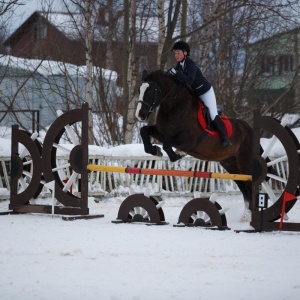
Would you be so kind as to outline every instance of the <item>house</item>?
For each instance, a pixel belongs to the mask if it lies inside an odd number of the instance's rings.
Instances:
[[[77,13],[72,14],[68,13],[35,11],[3,44],[7,50],[7,54],[18,57],[33,59],[44,59],[56,61],[61,61],[77,65],[85,65],[86,59],[85,54],[84,35],[84,20],[82,15]],[[106,17],[105,10],[100,8],[93,33],[92,57],[93,65],[99,67],[116,71],[120,75],[122,75],[122,48],[123,42],[122,27],[123,21],[122,14],[116,12],[114,28],[118,28],[119,30],[112,29]],[[147,18],[147,20],[142,20],[143,24],[136,50],[138,71],[141,73],[143,69],[156,67],[157,39],[152,37],[157,35],[155,20],[154,18]],[[119,77],[118,84],[121,84],[123,78]]]
[[[85,33],[83,15],[76,13],[69,13],[36,11],[9,36],[4,43],[6,54],[0,63],[1,74],[0,75],[0,95],[2,99],[6,99],[10,104],[10,110],[37,110],[40,115],[40,126],[44,127],[52,123],[56,116],[54,108],[67,109],[78,107],[84,100],[86,79],[83,73],[78,70],[83,70],[86,64],[86,58],[84,40]],[[99,10],[93,31],[92,54],[92,61],[97,74],[94,71],[95,78],[93,95],[98,104],[93,107],[99,111],[99,99],[111,92],[115,95],[107,97],[111,99],[120,99],[120,88],[123,80],[122,75],[122,59],[123,33],[122,29],[123,23],[123,14],[116,11],[114,18],[115,26],[111,26],[104,8]],[[156,18],[146,17],[142,22],[142,30],[137,30],[138,38],[136,50],[138,73],[142,74],[143,70],[156,66],[157,44],[157,29]],[[71,65],[66,72],[51,74],[44,71],[44,64],[50,64],[52,68],[57,62],[56,69],[63,69],[67,65]],[[103,79],[99,69],[112,71],[106,81],[108,89],[104,91],[98,80]],[[25,113],[21,122],[26,127],[32,127],[29,123],[30,114],[25,121]],[[36,70],[28,66],[28,61],[35,66],[36,62],[43,64]],[[77,65],[78,72],[69,76],[69,69],[76,69]],[[66,80],[66,73],[74,84],[70,85]],[[8,110],[6,105],[1,105],[0,110]],[[10,63],[6,65],[7,57]],[[118,106],[114,111],[120,111]],[[13,63],[17,58],[19,62]],[[0,102],[5,104],[6,100]],[[15,91],[19,92],[14,96]]]
[[[300,57],[300,28],[296,28],[288,31],[279,33],[268,38],[259,40],[249,45],[247,54],[248,58],[248,62],[254,79],[249,88],[252,100],[259,106],[269,105],[273,105],[271,112],[292,113],[300,113],[300,79],[299,75]],[[275,99],[279,99],[277,103]]]
[[[57,117],[57,110],[64,111],[80,107],[85,100],[86,84],[86,66],[81,66],[55,61],[35,59],[27,59],[10,56],[0,56],[0,111],[1,119],[6,126],[10,126],[17,123],[24,129],[28,130],[32,128],[35,130],[43,129],[52,124]],[[94,76],[102,76],[101,88],[109,82],[106,86],[107,93],[116,95],[119,91],[116,83],[117,77],[117,73],[113,71],[97,67],[93,67],[93,72]],[[100,88],[97,81],[93,86],[93,106],[96,110],[98,99],[97,94]],[[35,124],[31,118],[35,117]]]

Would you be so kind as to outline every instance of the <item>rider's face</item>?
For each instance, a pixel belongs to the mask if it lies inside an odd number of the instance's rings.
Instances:
[[[179,62],[183,61],[187,53],[186,51],[178,50],[174,50],[174,55],[177,62]]]

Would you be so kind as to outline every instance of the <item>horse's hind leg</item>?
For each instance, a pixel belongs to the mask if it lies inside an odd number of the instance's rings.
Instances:
[[[247,170],[240,167],[240,163],[238,159],[236,157],[232,157],[227,159],[220,162],[221,164],[225,169],[228,173],[237,174],[245,174],[250,175],[251,173],[251,169],[250,162],[246,163],[250,165],[247,168]],[[248,208],[251,206],[252,200],[252,183],[247,181],[235,181],[242,194],[244,199],[245,207]]]
[[[240,190],[243,195],[245,206],[247,209],[251,209],[252,203],[252,183],[247,181],[235,181]]]
[[[156,139],[162,142],[163,141],[163,137],[157,130],[156,126],[154,125],[150,126],[145,126],[140,129],[140,132],[144,147],[145,152],[151,154],[155,156],[159,156],[161,157],[163,155],[161,151],[160,147],[156,146],[157,145],[152,145],[150,137],[151,136]]]

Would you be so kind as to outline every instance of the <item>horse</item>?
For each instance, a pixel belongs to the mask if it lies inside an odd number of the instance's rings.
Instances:
[[[208,135],[204,135],[204,130],[201,126],[198,120],[198,113],[199,101],[190,88],[176,76],[158,70],[148,74],[146,70],[143,72],[139,98],[136,111],[136,117],[141,121],[146,121],[155,108],[158,108],[155,125],[148,125],[144,126],[140,129],[140,133],[144,146],[145,152],[156,156],[163,156],[160,147],[151,143],[151,137],[161,143],[163,149],[167,154],[173,163],[183,157],[182,152],[201,160],[212,161],[218,161],[228,173],[252,175],[252,160],[253,130],[248,123],[243,120],[237,119],[229,119],[232,126],[231,146],[224,148],[221,147],[220,138]],[[243,196],[246,209],[251,208],[252,198],[252,183],[248,181],[235,181]],[[173,147],[178,150],[174,152]]]

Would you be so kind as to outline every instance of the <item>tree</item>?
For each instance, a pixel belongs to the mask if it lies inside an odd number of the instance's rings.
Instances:
[[[181,25],[180,32],[181,36],[183,36],[182,40],[186,41],[185,40],[185,37],[187,33],[187,11],[188,5],[187,0],[182,0],[182,8]]]
[[[285,0],[281,1],[267,0],[244,1],[226,0],[205,0],[201,1],[171,0],[144,0],[140,1],[130,0],[63,0],[64,8],[71,16],[75,12],[81,12],[80,21],[73,19],[74,26],[77,26],[77,32],[86,51],[87,82],[85,90],[76,91],[78,79],[68,77],[66,72],[65,88],[56,83],[56,91],[64,100],[67,107],[81,106],[82,101],[92,101],[92,109],[98,113],[93,115],[94,144],[116,144],[132,142],[133,134],[139,125],[134,118],[135,101],[137,94],[139,79],[137,75],[142,64],[139,58],[144,55],[150,57],[149,53],[139,53],[140,46],[149,41],[150,31],[153,36],[155,26],[149,30],[145,24],[156,17],[158,30],[156,39],[157,43],[157,57],[151,68],[166,70],[169,66],[170,49],[175,41],[181,39],[190,43],[192,57],[199,65],[214,87],[218,104],[222,104],[227,115],[251,121],[252,111],[255,104],[263,105],[264,113],[274,111],[274,105],[253,98],[253,89],[258,80],[254,66],[267,50],[265,46],[258,50],[258,56],[247,56],[247,47],[256,40],[271,36],[279,32],[299,26],[299,6],[297,0]],[[103,69],[112,69],[116,59],[114,54],[119,52],[119,63],[122,67],[122,83],[120,89],[116,88],[113,72],[109,78]],[[102,70],[92,67],[95,63],[92,58],[96,52],[101,54],[101,64]],[[299,81],[296,75],[289,88],[299,95]],[[99,26],[99,13],[103,8],[105,12],[105,27]],[[105,45],[98,42],[99,37],[107,41]],[[45,100],[54,107],[45,94]],[[101,137],[96,136],[95,131],[101,132]],[[294,67],[298,71],[299,64]],[[122,40],[122,46],[117,46]],[[96,124],[102,125],[96,129]],[[276,102],[281,102],[279,97]]]
[[[174,35],[177,24],[179,17],[181,5],[181,0],[170,0],[168,4],[167,14],[166,31],[165,41],[163,45],[162,56],[161,54],[160,65],[160,69],[164,70],[167,62],[169,52],[173,43],[177,38],[176,36],[174,39]]]
[[[93,119],[92,115],[93,105],[93,68],[92,55],[93,33],[93,19],[92,13],[94,0],[69,0],[74,6],[69,6],[68,0],[63,0],[63,3],[70,16],[72,16],[72,9],[79,10],[83,17],[84,21],[83,28],[78,24],[78,20],[73,19],[74,21],[74,26],[77,27],[77,30],[82,39],[82,43],[84,44],[85,48],[86,72],[86,89],[85,100],[89,105],[89,122],[88,126],[89,130],[89,139],[88,137],[89,144],[94,144],[95,140],[93,134]]]
[[[296,1],[244,1],[222,0],[215,0],[213,1],[202,1],[200,7],[198,1],[190,1],[188,9],[189,13],[188,22],[188,28],[186,36],[191,44],[195,60],[198,61],[205,74],[212,83],[214,87],[217,97],[217,102],[223,105],[226,114],[232,117],[236,117],[251,121],[253,108],[251,99],[246,99],[246,92],[252,84],[249,83],[257,81],[257,75],[249,71],[254,62],[248,61],[249,57],[246,54],[247,45],[254,41],[277,33],[299,25],[297,17],[299,14],[299,7]],[[179,35],[173,38],[180,39],[184,37]]]
[[[0,16],[2,16],[12,11],[17,5],[21,5],[23,4],[21,0],[9,0],[5,1],[2,1],[0,4]]]
[[[0,4],[0,53],[4,53],[5,52],[2,48],[2,43],[4,42],[8,27],[10,18],[17,7],[23,4],[23,1],[19,0],[8,0],[6,1],[1,1]]]
[[[164,11],[165,1],[163,0],[159,0],[157,1],[158,15],[158,22],[159,26],[158,41],[157,60],[157,69],[160,69],[161,65],[161,59],[165,42],[166,37],[165,36],[166,27],[165,26],[165,15]]]
[[[127,78],[129,90],[128,96],[129,95],[128,103],[127,112],[126,118],[124,119],[126,123],[124,140],[125,144],[132,142],[133,132],[133,128],[135,121],[134,117],[135,107],[136,85],[137,76],[136,63],[136,51],[135,53],[136,47],[136,0],[131,0],[131,12],[130,16],[131,22],[129,34],[129,55],[128,76]]]

